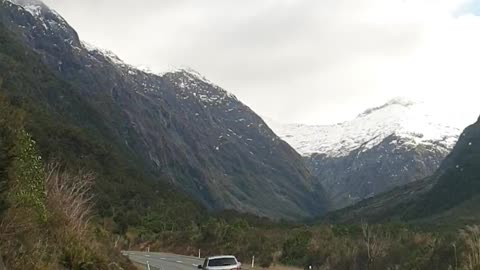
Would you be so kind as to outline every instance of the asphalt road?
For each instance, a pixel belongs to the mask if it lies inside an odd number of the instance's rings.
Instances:
[[[200,258],[173,254],[163,253],[146,252],[128,251],[124,251],[123,254],[129,257],[131,261],[144,265],[148,262],[152,270],[160,269],[163,270],[196,270],[198,265],[203,263],[203,258],[199,259]]]
[[[204,258],[193,257],[189,256],[180,255],[167,253],[145,252],[135,251],[123,251],[122,254],[128,257],[131,261],[142,265],[146,265],[147,261],[151,267],[151,270],[197,270],[197,266],[204,263]],[[251,270],[251,268],[246,265],[242,265],[242,269]]]

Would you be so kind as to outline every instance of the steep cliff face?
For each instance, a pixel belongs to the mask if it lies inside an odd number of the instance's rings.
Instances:
[[[234,209],[266,216],[288,218],[308,217],[322,213],[326,210],[327,204],[321,185],[312,177],[299,154],[272,132],[260,117],[231,94],[191,70],[178,70],[160,74],[144,72],[125,63],[112,53],[98,49],[81,42],[77,34],[60,15],[37,0],[0,1],[0,20],[8,29],[18,34],[24,44],[34,50],[48,67],[64,80],[74,86],[77,92],[94,110],[99,119],[85,119],[80,111],[72,113],[81,125],[88,127],[92,121],[103,123],[99,131],[117,145],[122,152],[141,161],[146,171],[160,178],[167,179],[211,209]]]
[[[333,207],[338,209],[372,196],[426,177],[433,174],[447,154],[451,151],[461,132],[460,128],[450,125],[426,104],[399,98],[392,100],[381,106],[369,109],[351,121],[329,126],[287,125],[281,125],[273,123],[273,129],[283,138],[301,153],[315,176],[319,179],[333,202]]]

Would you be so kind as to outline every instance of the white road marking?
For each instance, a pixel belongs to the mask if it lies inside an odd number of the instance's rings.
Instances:
[[[183,261],[175,261],[178,263],[183,263]]]

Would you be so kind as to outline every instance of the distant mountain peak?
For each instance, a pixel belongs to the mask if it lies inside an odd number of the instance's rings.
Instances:
[[[371,148],[389,136],[396,135],[408,139],[413,146],[420,144],[438,144],[450,150],[456,142],[461,129],[445,120],[425,102],[415,101],[404,98],[395,98],[381,106],[369,109],[352,120],[332,125],[307,125],[270,123],[274,131],[288,142],[304,156],[309,156],[313,154],[323,154],[334,157],[344,156],[361,147],[367,149]]]

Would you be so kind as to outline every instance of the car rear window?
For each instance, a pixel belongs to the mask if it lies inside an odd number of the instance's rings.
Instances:
[[[236,265],[237,263],[238,262],[234,259],[236,258],[220,258],[216,259],[213,259],[209,260],[208,265],[209,266],[213,267],[224,266]]]

